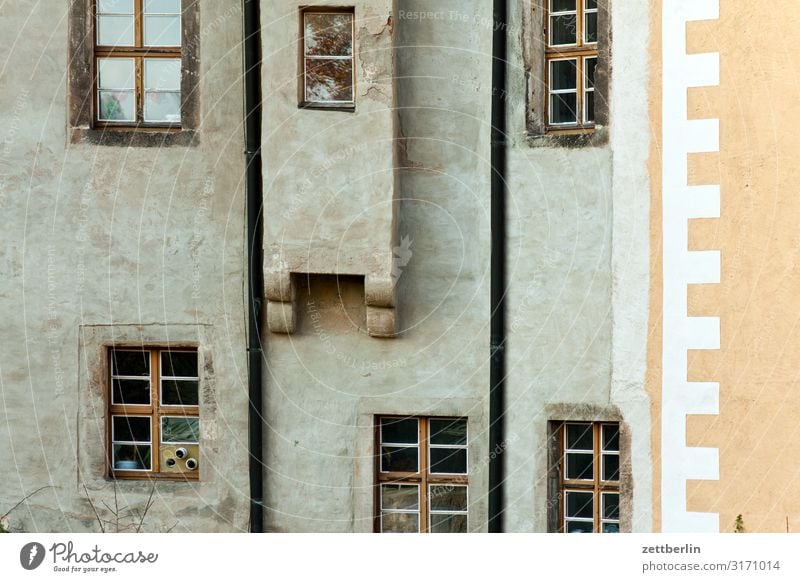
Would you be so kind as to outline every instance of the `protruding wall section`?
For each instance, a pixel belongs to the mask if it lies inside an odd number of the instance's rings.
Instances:
[[[271,34],[282,34],[277,52],[265,52],[264,65],[271,73],[265,76],[264,115],[264,161],[269,169],[265,176],[265,279],[268,329],[277,333],[293,333],[296,327],[295,276],[306,274],[364,276],[368,334],[389,338],[396,334],[394,263],[397,215],[396,200],[397,182],[395,156],[397,129],[393,28],[394,0],[361,0],[346,6],[340,2],[320,1],[313,4],[292,0],[293,10],[265,4],[266,21],[285,19],[286,26],[271,29]],[[303,10],[352,10],[354,21],[353,34],[354,106],[304,106]],[[275,120],[281,120],[279,128],[273,125]]]

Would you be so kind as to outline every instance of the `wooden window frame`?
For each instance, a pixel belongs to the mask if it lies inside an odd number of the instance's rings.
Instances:
[[[181,481],[199,481],[200,468],[189,473],[165,473],[160,470],[161,447],[185,443],[161,443],[161,421],[163,417],[199,418],[200,405],[161,405],[161,362],[162,354],[179,352],[199,354],[196,347],[170,347],[111,346],[107,349],[108,365],[108,390],[107,394],[108,410],[106,425],[107,443],[107,464],[109,477],[114,480],[138,480],[151,479]],[[150,419],[151,470],[114,470],[113,463],[113,420],[115,416],[134,417],[146,417]],[[150,376],[150,404],[114,404],[113,399],[113,385],[114,373],[113,356],[114,352],[149,352]],[[200,387],[199,362],[197,379],[199,392]],[[201,442],[198,435],[198,447]]]
[[[374,533],[382,533],[381,514],[383,510],[381,500],[383,484],[418,485],[419,533],[430,533],[430,513],[439,513],[467,515],[467,528],[469,528],[469,512],[449,511],[431,512],[430,507],[431,488],[439,486],[462,486],[466,488],[467,498],[467,505],[469,509],[469,432],[467,428],[467,444],[463,446],[457,445],[434,445],[433,448],[443,448],[464,449],[466,453],[466,473],[462,474],[434,473],[430,471],[429,458],[430,442],[430,420],[457,421],[468,422],[466,417],[418,416],[375,415],[375,435],[376,451],[375,460]],[[399,443],[383,443],[381,435],[381,419],[400,420],[416,419],[418,423],[418,463],[416,472],[382,472],[381,467],[382,445],[411,447],[415,445]]]
[[[565,421],[557,424],[555,432],[559,454],[558,485],[558,532],[566,532],[566,492],[573,492],[593,493],[593,520],[592,529],[594,533],[601,533],[604,523],[615,523],[621,532],[622,510],[621,506],[622,500],[622,443],[620,423],[607,421]],[[566,455],[569,450],[566,446],[566,430],[569,425],[592,425],[593,453],[593,478],[589,480],[566,479]],[[617,494],[620,504],[620,515],[618,520],[608,520],[603,518],[602,511],[604,500],[604,494]],[[610,454],[616,454],[619,460],[618,479],[614,481],[607,481],[602,478],[602,471],[604,456]],[[602,447],[602,429],[607,426],[616,428],[620,445],[618,451],[605,451]]]
[[[599,57],[600,23],[599,17],[601,10],[600,1],[596,9],[591,9],[587,12],[586,5],[587,0],[576,0],[575,18],[576,22],[576,43],[567,45],[551,45],[551,15],[568,14],[573,14],[573,11],[561,12],[551,12],[552,0],[545,0],[544,21],[545,55],[545,96],[544,111],[545,131],[550,134],[569,133],[589,133],[594,131],[597,120],[595,111],[595,120],[587,121],[585,108],[586,94],[585,82],[586,76],[585,59],[594,58],[596,67],[600,62]],[[553,123],[551,117],[551,63],[555,61],[573,59],[576,63],[576,123]],[[598,40],[590,43],[585,41],[585,27],[586,13],[598,13]],[[594,92],[598,81],[595,77],[595,86],[590,90]]]
[[[300,27],[299,76],[300,81],[298,89],[299,93],[298,98],[299,108],[308,109],[331,110],[353,112],[356,107],[357,83],[357,72],[356,68],[357,56],[357,50],[355,20],[355,6],[336,7],[332,6],[307,6],[301,8],[299,21]],[[347,59],[352,61],[352,74],[351,78],[352,94],[352,101],[328,102],[307,101],[306,96],[306,60],[305,17],[309,14],[348,14],[352,17],[351,24],[352,56],[348,57],[317,57],[321,59]]]
[[[200,63],[201,34],[200,21],[200,0],[181,0],[182,13],[181,18],[181,120],[180,127],[164,127],[152,124],[124,125],[118,123],[107,123],[102,127],[95,123],[96,95],[96,61],[95,54],[96,32],[96,17],[95,0],[69,0],[68,95],[69,143],[74,144],[101,145],[105,146],[159,148],[174,146],[198,147],[200,140],[200,128],[202,120],[200,93],[201,68]]]
[[[144,120],[145,92],[145,82],[144,63],[145,59],[166,59],[177,60],[183,63],[183,40],[179,46],[150,46],[144,44],[144,0],[133,0],[134,12],[134,46],[106,46],[98,44],[98,0],[91,0],[92,8],[91,32],[93,45],[93,61],[95,73],[93,80],[92,114],[94,127],[100,129],[112,128],[117,129],[156,128],[167,131],[179,131],[182,127],[181,122],[149,122]],[[115,59],[134,59],[135,99],[135,121],[117,121],[101,120],[99,116],[99,68],[97,64],[100,59]],[[183,9],[180,16],[181,39],[183,37]],[[181,91],[181,118],[183,106],[183,96]],[[181,64],[181,80],[183,76],[183,68]]]

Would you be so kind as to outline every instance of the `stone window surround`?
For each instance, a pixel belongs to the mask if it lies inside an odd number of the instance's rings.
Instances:
[[[377,451],[375,419],[380,416],[414,416],[466,418],[470,437],[468,460],[469,487],[476,492],[488,491],[489,441],[483,437],[488,417],[485,400],[468,398],[401,398],[389,397],[363,398],[359,401],[356,419],[357,438],[354,459],[353,500],[354,504],[353,533],[374,533],[376,495],[375,478]],[[470,532],[485,532],[488,521],[487,496],[477,493],[470,497],[469,512]]]
[[[610,18],[610,4],[612,0],[598,0],[598,61],[595,77],[595,127],[593,131],[579,130],[573,133],[550,133],[546,132],[545,103],[547,99],[545,45],[545,21],[549,0],[533,0],[529,2],[523,2],[522,35],[523,40],[522,44],[526,89],[526,113],[527,141],[529,146],[548,147],[558,146],[565,147],[576,147],[604,145],[608,143],[611,51],[612,34]]]
[[[93,119],[94,95],[93,80],[95,75],[94,56],[94,0],[72,0],[69,7],[68,88],[68,138],[70,143],[132,147],[162,147],[175,145],[194,146],[198,145],[198,132],[201,114],[199,89],[200,55],[200,0],[182,0],[182,32],[181,129],[150,128],[95,128]]]
[[[81,325],[79,332],[79,354],[77,452],[77,480],[79,496],[86,498],[88,491],[95,503],[110,496],[113,501],[114,490],[130,495],[130,500],[146,499],[155,483],[159,491],[183,500],[195,499],[205,488],[214,486],[216,481],[212,469],[215,464],[213,427],[217,425],[216,382],[210,346],[216,343],[212,326],[204,324],[175,324]],[[106,428],[106,419],[108,412],[110,365],[108,355],[110,347],[179,348],[196,348],[198,353],[200,410],[200,471],[199,480],[152,480],[146,477],[140,480],[116,480],[111,478],[107,460],[108,454]]]
[[[547,533],[559,533],[560,501],[560,463],[561,451],[559,446],[560,442],[557,431],[559,426],[565,422],[606,422],[619,424],[620,444],[620,533],[628,533],[632,531],[633,515],[633,489],[631,441],[630,426],[624,421],[618,408],[583,404],[552,404],[545,407],[548,420],[547,433],[548,472],[547,477]]]

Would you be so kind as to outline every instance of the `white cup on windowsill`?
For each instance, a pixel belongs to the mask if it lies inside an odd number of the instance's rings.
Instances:
[[[115,469],[120,470],[135,470],[140,469],[140,465],[137,461],[125,460],[118,460]]]

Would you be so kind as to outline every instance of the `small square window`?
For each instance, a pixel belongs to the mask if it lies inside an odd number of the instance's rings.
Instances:
[[[117,479],[166,478],[198,479],[199,470],[199,449],[200,431],[199,408],[199,373],[197,349],[162,350],[117,347],[109,350],[110,370],[109,419],[109,463],[111,476]]]
[[[377,475],[377,503],[376,530],[385,533],[462,533],[468,531],[468,440],[466,419],[453,418],[399,417],[377,417],[377,443],[380,459]]]
[[[354,10],[329,10],[314,8],[308,8],[302,12],[302,94],[301,105],[308,107],[352,108],[355,104],[354,19]]]

